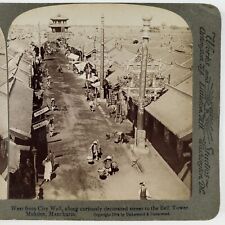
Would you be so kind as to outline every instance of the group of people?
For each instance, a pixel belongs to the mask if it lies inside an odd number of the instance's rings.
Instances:
[[[103,166],[105,167],[98,169],[99,175],[101,179],[105,179],[108,175],[111,175],[118,171],[118,165],[114,160],[113,162],[113,157],[110,155],[109,155],[103,159]],[[89,162],[93,162],[93,160],[94,160],[98,161],[101,157],[102,153],[100,143],[99,145],[99,140],[94,140],[90,147],[91,155],[91,157],[88,157]],[[149,192],[145,182],[141,182],[139,183],[140,187],[138,193],[140,201],[141,200],[148,200],[152,198]]]
[[[89,89],[87,89],[86,92],[86,99],[88,102],[90,111],[94,112],[96,108],[97,104],[97,98],[96,94],[93,90]]]
[[[120,143],[122,144],[126,142],[127,141],[125,133],[121,131],[117,131],[110,133],[106,133],[106,140],[110,140],[113,136],[114,140],[114,143],[118,144]]]
[[[109,155],[103,160],[104,168],[99,169],[98,172],[100,172],[100,177],[102,176],[106,176],[111,175],[117,171],[118,170],[118,166],[116,162],[112,161],[112,156]],[[102,154],[102,150],[100,145],[99,140],[94,140],[90,147],[91,154],[92,155],[88,157],[88,160],[90,164],[93,164],[94,160],[98,161],[101,158]],[[102,170],[102,175],[101,173]]]
[[[127,118],[128,112],[128,106],[127,97],[124,95],[123,91],[119,90],[120,91],[115,91],[110,93],[109,97],[107,100],[107,106],[109,118],[113,117],[113,115],[116,123],[118,122],[121,123]]]
[[[48,124],[49,136],[52,137],[54,136],[54,131],[55,127],[54,122],[54,116],[52,116],[49,120]],[[58,108],[55,102],[55,98],[51,98],[50,106],[49,107],[52,112],[58,109]]]

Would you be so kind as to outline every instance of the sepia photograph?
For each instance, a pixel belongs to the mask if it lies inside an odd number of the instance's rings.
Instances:
[[[0,30],[0,200],[7,199],[7,191],[8,169],[8,157],[7,148],[8,128],[8,108],[7,87],[7,67],[5,39],[1,29]]]
[[[8,199],[58,200],[189,200],[192,192],[192,59],[193,44],[191,31],[185,20],[174,12],[156,7],[122,4],[68,4],[42,7],[27,11],[16,17],[9,30],[7,41],[9,110],[9,154],[6,154],[4,138],[7,137],[7,123],[1,123],[0,130],[1,139],[0,170],[0,191],[5,192],[1,182],[6,183],[7,155],[8,159]],[[1,36],[0,49],[0,85],[1,118],[7,118],[7,88],[4,38]]]

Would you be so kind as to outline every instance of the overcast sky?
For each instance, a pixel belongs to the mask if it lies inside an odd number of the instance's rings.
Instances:
[[[154,7],[143,6],[129,5],[95,4],[71,4],[67,5],[62,5],[43,7],[28,11],[22,14],[15,19],[13,24],[20,25],[32,24],[35,25],[39,23],[39,21],[41,25],[48,25],[51,17],[55,17],[58,13],[69,18],[69,25],[98,25],[100,22],[100,18],[102,14],[104,14],[105,20],[105,25],[133,25],[135,26],[142,25],[142,17],[147,16],[152,17],[152,26],[159,25],[163,23],[170,25],[187,26],[186,22],[182,18],[176,14],[170,11]]]

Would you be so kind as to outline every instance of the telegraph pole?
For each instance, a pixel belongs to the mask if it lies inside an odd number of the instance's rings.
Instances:
[[[38,24],[38,41],[39,53],[39,57],[41,54],[41,38],[40,25],[40,21]]]
[[[141,71],[139,81],[139,99],[138,104],[137,121],[136,140],[136,150],[138,151],[142,149],[145,149],[146,136],[146,132],[144,129],[145,116],[144,115],[144,103],[146,87],[146,79],[147,69],[148,53],[148,49],[150,33],[150,24],[151,18],[143,18],[143,22],[142,39],[142,52]]]
[[[101,18],[101,51],[100,55],[101,53],[100,66],[100,98],[103,99],[104,99],[104,90],[103,86],[104,82],[104,15],[102,15]]]
[[[94,45],[93,43],[94,46],[93,47],[95,52],[94,53],[94,58],[96,61],[96,36],[95,34],[94,41]]]

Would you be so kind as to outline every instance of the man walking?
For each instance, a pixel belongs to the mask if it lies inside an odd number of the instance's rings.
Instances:
[[[139,194],[140,200],[147,200],[151,198],[151,197],[146,186],[145,182],[138,183],[140,184]]]

